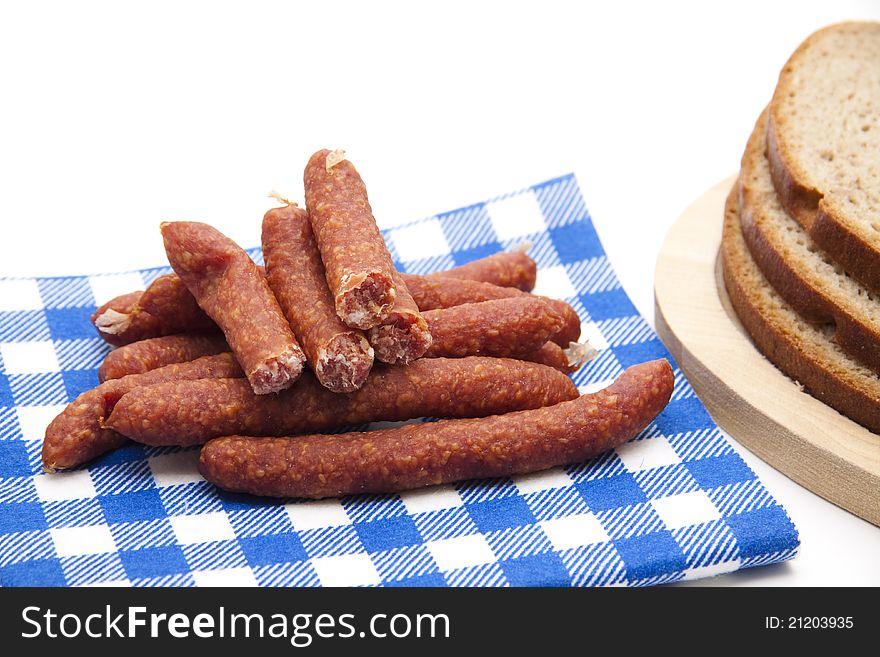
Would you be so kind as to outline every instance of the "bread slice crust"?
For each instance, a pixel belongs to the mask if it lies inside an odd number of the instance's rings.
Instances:
[[[825,27],[807,38],[791,56],[782,71],[770,107],[770,116],[767,128],[767,155],[775,188],[784,207],[810,234],[818,245],[855,278],[871,289],[880,291],[880,180],[880,162],[875,161],[880,136],[880,92],[880,22],[846,22]],[[856,149],[847,156],[840,154],[838,161],[853,162],[847,181],[834,180],[827,174],[836,156],[828,135],[845,134]],[[828,109],[810,98],[810,91],[826,89],[821,85],[830,85]],[[803,126],[809,123],[820,126],[806,139]],[[848,50],[840,45],[852,44]]]
[[[724,283],[733,308],[758,349],[785,374],[803,386],[810,394],[874,432],[880,433],[880,377],[845,354],[834,340],[832,328],[807,324],[772,287],[752,258],[740,227],[739,181],[731,191],[726,201],[721,255]]]
[[[805,320],[815,323],[833,323],[836,327],[835,340],[849,355],[880,373],[880,301],[866,288],[845,274],[842,269],[820,250],[806,230],[786,212],[774,188],[768,160],[765,155],[767,115],[766,110],[757,121],[742,159],[739,192],[741,229],[753,258],[772,286]]]

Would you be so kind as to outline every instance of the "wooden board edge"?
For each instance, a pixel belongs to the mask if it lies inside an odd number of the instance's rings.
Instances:
[[[655,316],[656,330],[716,422],[728,433],[751,452],[796,482],[835,504],[875,524],[880,526],[880,461],[872,463],[851,454],[837,454],[820,439],[802,427],[790,428],[779,420],[779,409],[763,409],[746,399],[731,386],[726,378],[714,371],[718,368],[711,355],[691,349],[687,325],[675,316],[675,293],[694,300],[693,291],[675,290],[674,283],[665,279],[671,259],[665,257],[670,242],[688,221],[699,221],[698,216],[705,214],[703,207],[715,200],[717,210],[711,218],[717,220],[717,231],[703,231],[703,239],[691,245],[698,249],[711,249],[711,263],[704,257],[698,271],[691,271],[692,279],[705,286],[711,284],[714,294],[702,294],[701,301],[711,304],[712,315],[723,315],[725,321],[714,328],[739,333],[745,353],[775,370],[780,389],[800,393],[796,385],[759,353],[738,322],[728,316],[730,305],[722,282],[717,280],[717,255],[720,244],[723,201],[736,178],[732,177],[714,186],[685,210],[667,234],[662,246],[655,271]],[[847,430],[875,437],[880,451],[880,438],[816,400],[809,398],[825,410],[827,417],[853,425]]]

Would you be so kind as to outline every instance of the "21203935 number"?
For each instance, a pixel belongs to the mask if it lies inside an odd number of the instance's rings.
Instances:
[[[765,616],[765,629],[852,629],[854,626],[853,616],[791,616],[786,618],[775,616]]]

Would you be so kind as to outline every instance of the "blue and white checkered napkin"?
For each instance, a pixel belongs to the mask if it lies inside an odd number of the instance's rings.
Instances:
[[[798,534],[787,515],[721,433],[679,370],[672,401],[656,422],[634,441],[593,461],[510,479],[468,482],[396,495],[357,496],[313,502],[266,500],[224,493],[203,481],[196,470],[197,450],[127,446],[77,471],[52,475],[41,474],[40,449],[45,426],[77,394],[97,384],[97,369],[108,348],[88,322],[94,306],[118,294],[143,287],[166,269],[130,273],[60,278],[0,280],[0,585],[76,585],[110,583],[153,585],[646,585],[707,576],[788,559],[798,551]],[[586,392],[605,386],[629,365],[670,355],[621,289],[597,236],[574,176],[569,175],[490,201],[435,216],[384,233],[393,256],[403,270],[420,273],[451,267],[530,240],[540,269],[535,292],[571,301],[583,318],[585,335],[600,354],[574,377]]]

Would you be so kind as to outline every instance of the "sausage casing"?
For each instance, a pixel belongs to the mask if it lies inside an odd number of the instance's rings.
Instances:
[[[157,319],[161,323],[164,334],[174,334],[190,331],[206,330],[215,328],[214,322],[203,312],[186,286],[177,275],[172,273],[159,276],[146,289],[138,302],[138,308],[142,311]]]
[[[386,318],[394,305],[396,294],[393,278],[395,269],[383,238],[378,228],[369,203],[365,186],[354,166],[346,159],[334,159],[336,151],[320,150],[311,157],[304,171],[305,200],[317,244],[324,264],[327,283],[333,296],[337,314],[344,323],[355,328],[370,329]]]
[[[194,360],[203,356],[218,354],[229,350],[228,344],[220,333],[211,335],[191,334],[174,335],[150,338],[124,345],[110,352],[105,358],[98,371],[99,382],[103,382],[129,375],[143,373],[166,365]]]
[[[324,269],[313,235],[307,212],[294,206],[271,209],[264,216],[262,227],[262,243],[268,282],[305,353],[307,362],[322,385],[335,392],[350,392],[362,386],[372,368],[374,353],[362,331],[346,326],[337,315],[333,298],[326,283]]]
[[[475,419],[454,419],[365,432],[280,438],[220,437],[202,447],[198,469],[207,480],[226,490],[276,497],[320,498],[361,493],[390,493],[468,479],[523,474],[590,459],[636,436],[663,410],[670,398],[673,386],[673,371],[666,360],[658,360],[630,367],[609,388],[552,406]]]
[[[521,359],[545,365],[569,374],[573,373],[587,362],[595,357],[598,353],[589,344],[571,343],[564,349],[555,343],[547,341],[540,349],[520,357]]]
[[[143,339],[179,333],[220,330],[198,305],[190,292],[177,275],[173,273],[160,276],[144,290],[119,296],[99,308],[91,317],[100,335],[111,344],[120,345]],[[493,255],[454,269],[427,275],[400,274],[421,311],[513,296],[519,293],[518,287],[501,287],[492,283],[462,277],[469,275],[508,282],[525,289],[531,289],[535,282],[533,261],[522,254],[504,254]],[[564,310],[561,306],[554,308],[564,316],[575,315],[568,332],[559,336],[561,346],[565,346],[565,340],[577,341],[579,333],[579,321],[574,309]],[[556,303],[566,305],[562,301],[551,300]]]
[[[577,397],[577,389],[567,375],[542,365],[517,360],[472,357],[457,359],[420,359],[406,366],[376,364],[363,387],[350,394],[331,393],[306,372],[292,388],[270,396],[257,396],[240,380],[173,382],[133,390],[120,399],[107,422],[107,426],[139,442],[154,445],[195,445],[217,436],[236,434],[259,435],[281,435],[332,430],[340,427],[384,420],[395,421],[424,416],[445,417],[476,417],[548,405]]]
[[[513,287],[503,287],[486,282],[446,277],[441,272],[434,276],[413,276],[407,280],[410,292],[421,310],[425,311],[455,307],[460,305],[520,296],[526,296],[530,294]],[[543,297],[538,297],[553,308],[563,319],[562,329],[552,339],[562,347],[567,347],[569,343],[578,341],[581,333],[581,321],[575,309],[564,301]]]
[[[123,395],[137,387],[175,380],[190,380],[217,377],[224,378],[242,376],[241,370],[230,352],[198,359],[190,362],[173,364],[140,374],[135,374],[111,380],[81,394],[66,407],[47,427],[42,448],[42,460],[46,471],[75,467],[122,445],[127,441],[125,437],[106,427],[104,423],[114,406]]]
[[[370,343],[374,349],[376,358],[382,362],[393,364],[407,364],[425,355],[432,345],[433,337],[427,323],[401,275],[394,271],[394,281],[397,292],[395,304],[388,317],[379,324],[368,331],[367,335]]]
[[[427,278],[447,277],[486,282],[503,287],[514,287],[526,292],[531,291],[535,286],[537,275],[537,266],[535,261],[523,252],[514,251],[497,253],[442,272],[428,273]]]
[[[216,330],[216,326],[199,307],[192,295],[176,274],[167,274],[158,277],[143,291],[119,296],[97,309],[91,319],[101,337],[111,344],[118,346],[150,338],[181,333]]]
[[[266,394],[286,388],[301,375],[305,357],[264,276],[243,249],[211,226],[197,222],[167,222],[160,225],[170,264],[204,311],[222,330],[230,347],[256,394]]]
[[[474,356],[519,357],[538,350],[562,328],[563,319],[539,297],[525,295],[521,296],[468,304],[425,312],[424,315],[433,337],[433,343],[426,355],[430,357],[455,357]]]
[[[116,346],[127,344],[134,341],[157,336],[162,334],[161,322],[147,313],[139,311],[138,302],[145,291],[134,291],[114,298],[100,306],[91,316],[91,321],[102,338],[109,343]]]

